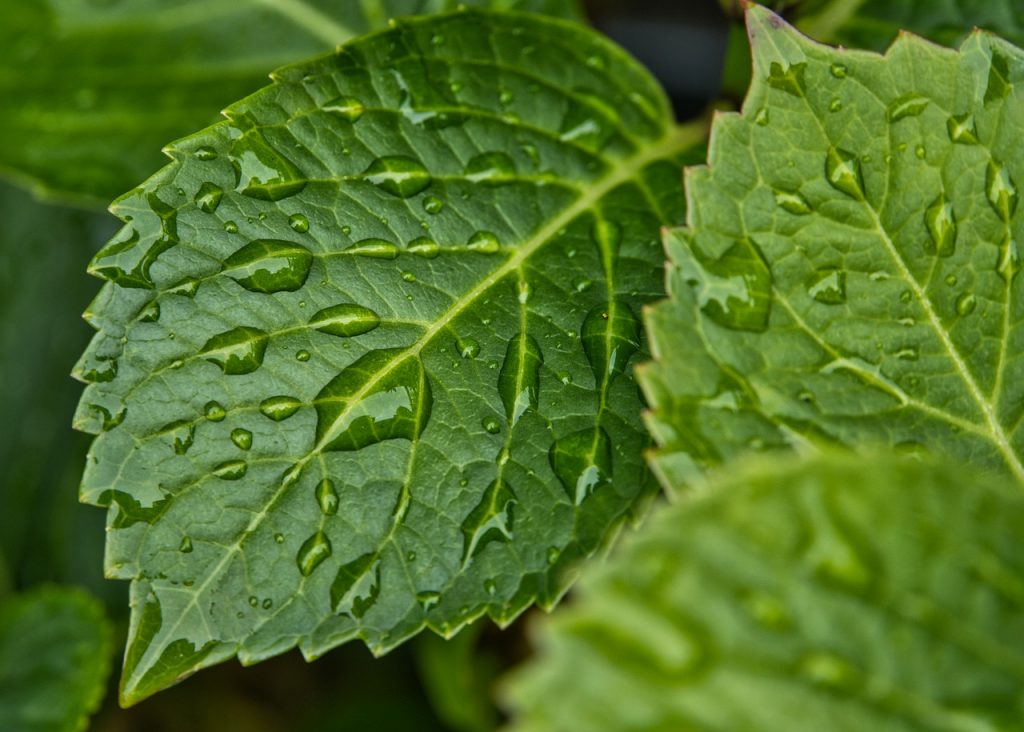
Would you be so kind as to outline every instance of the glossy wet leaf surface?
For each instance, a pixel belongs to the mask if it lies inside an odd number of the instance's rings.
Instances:
[[[45,588],[0,599],[0,729],[16,732],[75,732],[85,729],[88,716],[96,710],[104,693],[112,652],[111,631],[100,604],[81,591],[61,588]]]
[[[813,0],[796,7],[794,16],[799,26],[817,40],[850,47],[884,51],[901,31],[909,31],[945,45],[958,44],[974,27],[988,29],[1017,44],[1024,43],[1024,7],[1016,0]]]
[[[661,290],[660,226],[682,221],[681,164],[698,160],[699,128],[674,128],[664,96],[646,72],[607,41],[578,25],[534,17],[466,13],[405,23],[332,55],[278,72],[276,85],[229,109],[229,121],[173,145],[174,163],[114,206],[126,227],[94,260],[92,270],[111,280],[86,316],[100,331],[76,372],[88,381],[76,424],[98,435],[85,473],[83,499],[110,508],[107,573],[132,582],[135,619],[127,653],[123,698],[133,703],[190,671],[236,655],[249,664],[298,645],[309,658],[356,636],[381,653],[426,626],[447,634],[482,613],[506,623],[536,600],[548,607],[560,597],[580,559],[594,552],[653,488],[641,456],[647,441],[631,365],[645,355],[637,315]],[[222,191],[215,211],[205,204],[213,186]]]
[[[222,108],[263,86],[272,69],[330,49],[363,33],[386,27],[390,17],[452,10],[459,5],[541,12],[564,17],[580,17],[574,2],[561,0],[339,0],[246,0],[207,2],[200,0],[20,0],[6,4],[0,31],[0,94],[5,100],[0,116],[0,168],[49,194],[101,206],[138,183],[165,162],[159,151],[164,144],[216,121]]]
[[[743,452],[823,443],[884,443],[909,452],[932,452],[1023,479],[1021,320],[1020,242],[1024,233],[1024,214],[1018,204],[1024,171],[1019,131],[1024,123],[1024,53],[990,35],[973,34],[958,53],[904,35],[885,56],[826,48],[808,41],[765,10],[750,12],[757,76],[741,115],[723,115],[714,126],[708,167],[688,171],[689,227],[668,234],[670,301],[658,307],[649,320],[656,360],[642,380],[655,408],[649,423],[662,448],[654,462],[668,484],[679,485],[697,476],[700,470]]]
[[[950,732],[1020,729],[1024,659],[1020,608],[1024,504],[1015,485],[974,471],[883,454],[821,456],[805,461],[762,457],[716,480],[710,492],[661,509],[607,564],[582,580],[575,603],[559,610],[539,628],[539,657],[517,674],[507,694],[517,715],[516,732],[694,730]]]

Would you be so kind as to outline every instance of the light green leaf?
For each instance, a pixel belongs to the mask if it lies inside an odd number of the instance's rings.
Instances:
[[[756,730],[760,732],[1009,732],[1024,729],[1024,546],[1024,501],[1015,486],[979,472],[881,454],[834,454],[803,461],[763,457],[717,479],[709,492],[662,509],[608,564],[583,577],[576,600],[541,626],[539,657],[516,676],[508,694],[518,715],[515,732],[630,732]]]
[[[642,380],[655,410],[649,424],[662,448],[654,461],[668,484],[680,485],[707,467],[745,451],[822,443],[878,443],[938,453],[1023,479],[1021,419],[1024,415],[1024,369],[1020,338],[1022,296],[1018,244],[1024,234],[1024,209],[1018,206],[1020,184],[1024,184],[1024,150],[1018,142],[1024,119],[1024,53],[990,35],[974,33],[958,53],[904,35],[884,57],[815,45],[763,9],[750,12],[756,75],[741,115],[722,115],[713,128],[709,167],[688,170],[689,228],[668,235],[670,300],[652,313],[649,324],[656,360]]]
[[[909,31],[946,45],[957,44],[975,27],[994,31],[1016,44],[1024,43],[1024,6],[1016,0],[818,0],[796,5],[793,17],[798,27],[819,41],[881,51],[895,40],[900,31]]]
[[[82,591],[55,587],[36,590],[0,601],[0,728],[8,732],[79,732],[86,729],[88,716],[96,710],[103,696],[112,651],[111,630],[99,604]]]
[[[653,487],[640,454],[647,442],[630,365],[643,355],[638,313],[661,292],[659,226],[682,219],[681,167],[700,156],[701,128],[675,128],[663,93],[645,70],[602,37],[577,24],[525,15],[468,13],[406,21],[331,55],[276,73],[277,84],[228,109],[229,120],[171,146],[174,163],[112,207],[127,226],[93,261],[93,271],[111,280],[86,316],[100,331],[77,370],[90,384],[78,411],[78,427],[98,434],[83,482],[83,500],[110,507],[107,572],[133,581],[134,617],[123,682],[123,699],[133,703],[190,671],[236,655],[249,664],[298,645],[309,659],[357,636],[380,654],[426,626],[448,635],[483,612],[505,624],[535,600],[548,607],[560,597],[580,559],[595,551]]]
[[[92,205],[104,205],[162,165],[161,145],[216,121],[222,107],[260,88],[273,68],[328,50],[359,35],[386,26],[390,17],[451,10],[460,5],[533,11],[574,18],[581,17],[575,0],[212,0],[121,0],[112,3],[89,0],[21,0],[7,4],[0,27],[0,96],[5,100],[0,116],[0,169],[26,182],[38,192]]]

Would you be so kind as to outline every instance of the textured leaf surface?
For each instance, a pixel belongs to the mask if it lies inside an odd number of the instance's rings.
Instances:
[[[974,27],[988,29],[1017,44],[1024,43],[1024,6],[1017,0],[813,0],[796,6],[793,16],[800,28],[819,41],[881,51],[894,41],[900,31],[910,31],[946,45],[958,44]]]
[[[78,426],[98,434],[83,482],[83,500],[110,507],[107,570],[111,576],[133,580],[134,620],[126,661],[124,697],[136,701],[186,672],[236,654],[248,664],[298,645],[309,658],[357,635],[380,653],[427,625],[446,634],[484,612],[505,623],[535,600],[552,605],[579,559],[593,552],[651,488],[640,453],[647,442],[630,363],[643,355],[638,314],[661,291],[659,226],[682,218],[681,167],[702,131],[674,127],[662,92],[643,69],[598,35],[576,24],[531,16],[469,13],[405,22],[320,60],[280,71],[275,85],[229,109],[229,120],[172,146],[174,163],[112,208],[128,224],[92,264],[93,271],[111,280],[86,316],[101,330],[77,369],[88,386],[78,416]]]
[[[5,100],[0,115],[0,168],[30,181],[37,189],[101,206],[139,182],[163,163],[160,146],[217,120],[221,108],[263,86],[271,69],[332,48],[370,30],[385,27],[390,17],[452,10],[458,5],[537,11],[565,17],[580,16],[573,0],[355,0],[121,0],[113,3],[88,0],[22,0],[6,4],[0,26],[0,95]]]
[[[111,632],[100,605],[87,595],[77,590],[46,588],[0,601],[0,728],[8,732],[78,732],[86,728],[88,717],[98,706],[103,694],[110,665],[111,647]]]
[[[650,425],[662,449],[655,462],[669,484],[678,485],[704,467],[744,451],[827,442],[846,444],[877,443],[935,452],[1021,478],[1024,363],[1021,359],[1022,283],[1019,252],[1024,216],[1017,200],[1024,177],[1024,149],[1018,144],[1024,119],[1024,54],[989,35],[974,34],[957,53],[904,35],[883,58],[872,53],[839,51],[812,43],[764,9],[749,14],[757,74],[741,115],[724,115],[714,124],[708,167],[688,170],[689,227],[668,235],[670,301],[658,307],[649,320],[656,360],[643,381],[655,409]]]
[[[510,695],[520,716],[513,728],[522,732],[719,730],[877,732],[975,732],[1024,729],[1024,656],[1022,607],[1024,504],[1016,487],[987,475],[882,455],[828,455],[805,462],[763,457],[717,481],[710,492],[663,509],[608,564],[581,582],[575,603],[555,613],[542,628],[540,657],[517,676]]]

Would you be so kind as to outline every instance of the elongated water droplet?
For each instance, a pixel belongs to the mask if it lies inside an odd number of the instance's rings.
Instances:
[[[819,302],[827,304],[841,304],[847,302],[846,283],[846,272],[838,268],[824,268],[815,272],[808,290],[809,295]]]
[[[770,113],[768,109],[763,107],[756,113],[755,118],[755,122],[760,126],[767,126],[770,121]]]
[[[977,300],[974,294],[968,292],[960,295],[956,302],[956,310],[959,316],[967,316],[975,311],[977,304]]]
[[[806,215],[811,213],[812,209],[809,203],[801,194],[792,192],[776,191],[775,196],[776,203],[787,212],[796,215]]]
[[[385,240],[377,239],[366,239],[358,242],[348,249],[347,251],[355,255],[371,258],[392,260],[397,258],[399,251],[398,247],[393,243]]]
[[[838,63],[833,63],[830,68],[830,73],[836,78],[843,79],[848,76],[848,69],[845,65]]]
[[[193,544],[191,538],[185,535],[182,539],[179,545],[179,551],[182,553],[191,553],[193,550]]]
[[[828,182],[836,189],[856,199],[862,199],[864,195],[864,187],[860,161],[855,154],[838,148],[831,148],[826,156],[825,171]]]
[[[158,301],[151,302],[140,312],[139,317],[140,322],[149,323],[156,322],[159,320],[161,312],[161,307]]]
[[[355,122],[365,113],[365,107],[361,101],[351,96],[340,96],[330,101],[323,105],[323,110],[334,115],[350,122]]]
[[[419,162],[411,158],[403,156],[390,156],[376,159],[366,170],[364,175],[368,181],[390,194],[403,198],[408,198],[421,192],[431,185],[432,179],[425,167]]]
[[[441,593],[437,591],[424,591],[417,593],[416,598],[418,602],[422,607],[425,612],[436,606],[439,602],[441,597]]]
[[[207,420],[214,422],[219,422],[224,420],[226,416],[226,411],[222,405],[215,401],[209,401],[204,407],[204,414]]]
[[[305,577],[310,576],[316,568],[332,555],[332,546],[330,540],[324,532],[318,531],[307,539],[300,548],[296,557],[296,562],[300,572]]]
[[[321,511],[324,515],[332,516],[337,514],[339,503],[339,497],[333,481],[328,478],[324,478],[318,483],[315,490],[315,496]]]
[[[339,304],[321,310],[312,316],[308,325],[321,332],[341,337],[353,337],[372,331],[380,325],[380,317],[370,309],[354,304]]]
[[[517,173],[515,164],[510,156],[502,152],[488,152],[476,156],[469,161],[465,171],[467,179],[473,182],[508,182],[508,179],[514,179]]]
[[[177,227],[177,209],[161,200],[155,192],[145,197],[152,211],[141,214],[130,223],[125,225],[95,256],[89,267],[91,273],[112,281],[125,288],[154,289],[154,283],[150,275],[151,267],[161,254],[177,245],[179,241]]]
[[[970,112],[962,115],[952,116],[947,121],[947,129],[951,142],[962,144],[978,144],[979,141],[976,130],[974,117]]]
[[[292,416],[301,408],[302,404],[299,400],[293,397],[281,395],[282,396],[274,396],[263,400],[259,406],[259,411],[266,417],[276,422],[280,422]]]
[[[464,539],[463,562],[474,556],[492,541],[510,542],[512,538],[514,506],[518,503],[516,495],[505,481],[493,481],[485,492],[480,502],[462,523],[461,528]]]
[[[182,455],[186,454],[193,444],[195,432],[195,424],[188,420],[178,420],[162,427],[160,433],[169,435],[171,440],[171,447],[176,455]]]
[[[266,332],[256,328],[242,326],[211,337],[201,349],[200,354],[220,367],[225,374],[236,375],[251,373],[262,365],[269,338]]]
[[[611,481],[612,465],[611,440],[605,431],[598,427],[575,432],[555,441],[549,453],[549,459],[552,467],[574,505],[579,506],[599,488]]]
[[[536,408],[539,398],[540,368],[543,363],[543,356],[539,345],[535,339],[524,332],[520,332],[509,341],[498,378],[498,390],[510,425],[515,425],[528,408]]]
[[[778,62],[771,62],[768,80],[770,86],[795,96],[802,96],[805,91],[805,84],[804,77],[807,66],[806,62],[797,63],[784,66]]]
[[[831,100],[828,106],[829,112],[836,113],[842,110],[843,106],[843,102],[840,98],[836,97]]]
[[[88,383],[104,383],[112,381],[116,376],[118,372],[118,360],[107,357],[96,357],[91,367],[82,367],[77,375],[84,381]]]
[[[291,242],[279,240],[255,240],[244,246],[229,257],[225,262],[224,273],[247,290],[260,293],[291,292],[299,289],[306,283],[313,259],[312,253],[306,248]]]
[[[1008,169],[1002,164],[991,159],[987,167],[986,186],[987,198],[994,210],[1004,222],[1008,222],[1016,209],[1018,201],[1018,192],[1015,184],[1011,177]]]
[[[1012,283],[1021,268],[1020,258],[1016,241],[1010,237],[1006,237],[1001,245],[997,268],[999,274],[1007,284]]]
[[[944,195],[939,195],[928,208],[925,213],[924,219],[930,238],[930,243],[926,241],[925,250],[930,253],[936,253],[940,256],[947,257],[954,254],[957,234],[957,224],[952,203],[948,201]]]
[[[213,469],[212,473],[218,478],[231,481],[241,479],[246,474],[248,466],[246,462],[242,460],[232,460],[221,463]]]
[[[380,589],[380,557],[375,553],[367,553],[345,564],[338,571],[331,585],[331,604],[335,613],[348,615],[355,618],[361,618],[376,602]]]
[[[298,193],[304,189],[307,182],[305,176],[291,161],[269,144],[259,129],[251,129],[232,143],[229,153],[238,175],[238,187],[243,194],[256,199],[271,201],[278,201]]]
[[[891,103],[887,109],[887,119],[891,122],[895,122],[910,117],[918,116],[923,113],[930,103],[930,99],[914,93],[909,93],[900,97]]]
[[[469,250],[477,253],[492,254],[499,252],[501,247],[499,239],[494,233],[487,231],[479,231],[472,235],[468,242],[467,246]]]
[[[243,428],[237,428],[231,431],[231,440],[237,447],[243,450],[248,450],[251,448],[253,441],[253,436],[251,431]]]
[[[223,190],[218,186],[209,182],[205,182],[198,190],[194,198],[194,202],[201,211],[211,214],[215,212],[219,206],[223,196]]]
[[[623,301],[617,299],[608,304],[599,305],[590,310],[584,320],[581,330],[582,344],[593,371],[596,383],[601,390],[617,376],[624,372],[631,357],[639,350],[641,341],[641,324],[632,309]]]
[[[193,156],[197,159],[203,161],[208,161],[216,159],[218,155],[217,151],[210,147],[206,146],[202,146],[195,149]]]
[[[748,241],[738,241],[718,258],[707,256],[695,242],[679,261],[681,274],[692,288],[702,312],[715,322],[730,329],[760,332],[767,328],[772,298],[772,280],[769,268],[755,243]]]
[[[368,353],[343,370],[322,389],[315,400],[317,416],[316,441],[326,451],[359,450],[369,445],[392,439],[416,440],[428,422],[432,403],[431,389],[424,369],[418,357],[409,355],[405,349],[382,349]]]
[[[436,258],[440,253],[440,248],[438,244],[428,237],[421,237],[414,240],[409,244],[408,253],[428,259]]]

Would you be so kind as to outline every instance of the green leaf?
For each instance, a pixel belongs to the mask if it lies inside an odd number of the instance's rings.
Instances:
[[[38,192],[101,207],[163,164],[160,146],[215,121],[222,107],[260,88],[272,69],[332,48],[361,34],[387,26],[390,17],[451,10],[459,5],[544,12],[563,17],[581,17],[575,0],[263,0],[174,0],[121,0],[115,3],[86,0],[20,0],[6,8],[0,30],[0,93],[5,111],[0,117],[0,168],[25,182]]]
[[[763,457],[717,479],[709,492],[662,509],[608,564],[583,577],[576,600],[541,626],[539,657],[514,677],[508,695],[518,715],[515,732],[730,730],[805,732],[970,732],[1023,730],[1024,638],[1024,501],[1014,485],[975,471],[881,454],[853,455],[836,453],[804,461]]]
[[[481,636],[490,624],[477,623],[465,629],[452,639],[446,639],[430,634],[420,636],[415,640],[414,648],[419,680],[437,716],[454,732],[494,732],[498,723],[498,714],[492,698],[492,687],[498,676],[502,661],[494,651],[481,643]]]
[[[593,553],[653,488],[640,454],[647,442],[630,365],[643,352],[637,314],[661,292],[659,226],[682,219],[681,166],[699,157],[700,127],[675,128],[661,89],[643,68],[602,37],[580,25],[525,15],[466,12],[407,21],[325,57],[277,72],[275,85],[228,109],[228,121],[172,145],[173,163],[112,207],[126,227],[93,261],[93,271],[111,280],[86,316],[100,330],[77,371],[92,382],[83,397],[76,424],[97,434],[83,484],[83,500],[109,506],[108,575],[132,580],[135,615],[122,683],[124,700],[135,702],[190,671],[236,655],[250,664],[298,645],[309,659],[357,636],[380,654],[426,626],[448,635],[483,612],[505,624],[536,600],[548,607],[563,593],[580,558]]]
[[[1024,152],[1017,135],[1024,121],[1024,53],[988,34],[973,34],[958,53],[904,35],[885,56],[833,49],[810,42],[767,11],[750,11],[756,74],[742,114],[722,115],[713,128],[709,167],[688,170],[689,227],[668,235],[670,300],[652,313],[649,324],[656,361],[642,379],[655,411],[648,424],[662,448],[654,462],[668,485],[696,478],[701,470],[745,451],[833,443],[849,445],[876,443],[936,453],[1023,479],[1021,418],[1024,414],[1024,366],[1019,335],[1022,299],[1019,250],[1024,212],[1017,204],[1024,179]]]
[[[940,2],[923,2],[919,0],[817,0],[796,5],[793,16],[797,26],[819,41],[881,51],[891,43],[901,31],[909,31],[945,45],[958,44],[974,27],[993,30],[1018,45],[1024,43],[1024,8],[1018,0],[944,0]]]
[[[112,648],[111,631],[100,604],[80,590],[53,587],[36,590],[0,601],[0,729],[11,732],[79,732],[86,729],[88,716],[98,708],[109,672]]]

